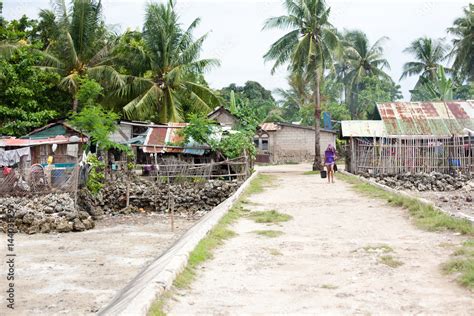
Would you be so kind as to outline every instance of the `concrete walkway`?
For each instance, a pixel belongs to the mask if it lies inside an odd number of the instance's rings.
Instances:
[[[382,201],[369,199],[353,192],[348,184],[336,180],[336,184],[330,185],[317,175],[303,175],[302,170],[310,170],[308,165],[266,167],[261,170],[272,173],[275,178],[273,185],[250,199],[256,205],[248,205],[253,210],[267,210],[274,209],[293,216],[293,220],[279,225],[258,224],[246,218],[240,220],[232,227],[239,235],[228,241],[216,251],[213,259],[202,266],[191,289],[179,292],[166,308],[169,315],[194,315],[215,314],[223,315],[254,314],[413,314],[474,315],[474,294],[458,286],[451,277],[442,274],[439,265],[448,260],[455,246],[463,239],[451,233],[431,233],[420,230],[410,223],[405,210],[388,206]],[[285,233],[275,239],[257,235],[254,230],[280,230]],[[389,255],[404,264],[394,268],[381,263],[382,257]],[[368,249],[367,247],[382,244],[394,250],[384,253],[382,249]]]

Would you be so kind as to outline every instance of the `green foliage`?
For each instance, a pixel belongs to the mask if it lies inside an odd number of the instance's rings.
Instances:
[[[466,80],[471,82],[474,81],[474,3],[470,3],[463,11],[464,15],[455,20],[452,27],[448,28],[448,33],[454,36],[453,41],[453,49],[449,56],[454,58],[453,68],[458,82],[462,82]]]
[[[256,149],[253,140],[254,133],[242,130],[230,134],[223,137],[217,147],[220,152],[226,157],[230,159],[236,158],[242,156],[245,152],[252,160],[256,155]]]
[[[43,57],[37,51],[27,46],[22,46],[16,50],[8,59],[0,58],[0,134],[19,136],[26,134],[33,129],[44,125],[51,120],[65,115],[66,110],[63,105],[68,101],[67,96],[55,88],[59,82],[60,78],[57,74],[42,71],[34,66]]]
[[[93,143],[95,143],[101,148],[107,150],[113,148],[128,152],[129,150],[128,146],[117,144],[109,139],[110,134],[114,132],[117,127],[116,121],[119,119],[119,115],[111,111],[107,111],[97,104],[96,101],[100,94],[102,89],[98,83],[90,79],[81,79],[80,81],[81,85],[77,94],[83,104],[85,105],[79,113],[74,113],[71,118],[70,123],[77,128],[82,131],[90,137]]]
[[[211,137],[215,129],[213,129],[214,123],[206,117],[194,114],[190,116],[189,124],[180,131],[180,133],[184,138],[184,143],[188,143],[191,139],[201,144],[207,144],[212,148],[216,148],[216,140]]]
[[[246,153],[252,158],[254,158],[256,154],[256,150],[253,141],[254,130],[250,131],[243,129],[222,135],[222,137],[219,141],[215,136],[218,131],[218,127],[211,121],[204,117],[192,115],[189,125],[182,129],[181,133],[184,137],[184,143],[188,143],[191,139],[202,144],[206,144],[210,146],[213,151],[218,151],[227,158],[231,159],[239,157]]]
[[[193,32],[199,23],[199,19],[194,20],[187,29],[183,29],[175,10],[174,1],[164,3],[149,3],[146,8],[146,17],[142,35],[143,39],[134,50],[138,55],[136,61],[142,60],[138,73],[127,77],[126,85],[117,91],[116,95],[124,100],[125,104],[123,108],[125,115],[132,119],[151,119],[163,123],[174,121],[181,121],[185,117],[184,108],[195,113],[206,112],[220,103],[219,99],[203,80],[202,74],[211,67],[218,66],[219,62],[213,59],[200,59],[199,57],[206,35],[194,40]]]
[[[391,79],[381,78],[374,76],[370,76],[365,78],[361,81],[358,96],[358,104],[356,112],[356,117],[360,119],[376,119],[375,113],[378,113],[376,107],[376,103],[394,101],[401,98],[400,86],[395,84]]]
[[[260,83],[253,81],[248,81],[242,86],[238,86],[234,84],[231,84],[227,87],[221,89],[220,93],[225,101],[227,108],[241,120],[243,128],[248,129],[265,121],[268,121],[272,118],[268,117],[275,114],[274,110],[277,109],[277,104],[270,91],[265,89]]]
[[[419,82],[415,89],[410,91],[412,94],[412,100],[417,101],[446,101],[453,100],[454,96],[454,92],[456,88],[454,81],[451,79],[446,77],[445,72],[443,67],[440,67],[436,73],[435,77],[431,79],[424,77],[420,77]]]
[[[104,174],[105,167],[105,163],[99,160],[95,154],[88,155],[87,161],[91,166],[91,168],[88,176],[86,185],[88,189],[91,193],[95,195],[100,192],[100,190],[104,187],[105,173]]]

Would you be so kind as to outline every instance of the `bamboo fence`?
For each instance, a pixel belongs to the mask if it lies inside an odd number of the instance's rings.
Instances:
[[[444,138],[418,137],[383,137],[379,138],[352,138],[349,145],[350,165],[350,171],[356,174],[365,173],[374,174],[397,174],[409,172],[414,173],[424,172],[428,173],[434,171],[442,173],[450,174],[458,172],[468,174],[474,171],[474,161],[473,157],[474,141],[469,137],[448,137]]]

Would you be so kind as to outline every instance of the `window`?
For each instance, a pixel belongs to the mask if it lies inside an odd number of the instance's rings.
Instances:
[[[261,147],[259,145],[259,139],[254,139],[254,144],[256,148],[257,148]]]
[[[266,139],[262,139],[261,146],[261,150],[268,150],[268,140]]]

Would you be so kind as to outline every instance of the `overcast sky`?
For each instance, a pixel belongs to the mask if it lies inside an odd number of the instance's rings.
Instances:
[[[195,35],[199,35],[209,32],[208,40],[205,42],[202,57],[220,59],[222,66],[211,71],[206,77],[212,88],[220,88],[231,83],[243,84],[247,80],[257,81],[270,90],[286,86],[286,70],[282,69],[273,75],[270,74],[271,63],[265,64],[262,57],[273,42],[284,33],[277,31],[261,31],[264,21],[269,17],[281,15],[285,13],[279,0],[177,0],[177,8],[183,24],[187,26],[195,17],[200,17],[202,22]],[[455,18],[462,14],[462,8],[468,5],[469,1],[448,0],[326,0],[331,7],[331,22],[338,28],[359,29],[366,32],[372,43],[382,36],[387,36],[391,39],[385,44],[385,55],[391,66],[389,72],[396,82],[400,76],[403,63],[411,58],[402,51],[413,39],[423,36],[436,37],[446,37],[446,28],[450,26]],[[121,32],[128,28],[141,29],[144,17],[144,9],[149,0],[102,0],[106,23],[114,26]],[[4,0],[4,16],[8,19],[18,18],[25,14],[31,17],[36,17],[40,8],[49,8],[49,0]],[[409,99],[409,91],[413,86],[417,78],[411,78],[400,81],[405,99]]]

